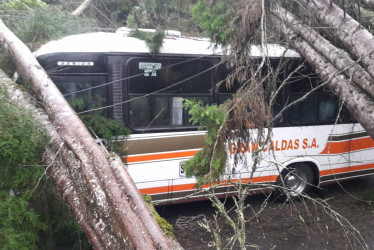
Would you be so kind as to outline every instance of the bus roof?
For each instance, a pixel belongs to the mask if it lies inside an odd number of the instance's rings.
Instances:
[[[117,53],[150,53],[144,41],[134,37],[128,37],[129,29],[125,28],[120,28],[116,33],[100,32],[73,35],[65,37],[59,40],[48,42],[35,52],[36,57],[47,54],[56,53]],[[180,32],[170,30],[165,32],[166,35],[163,41],[163,45],[160,49],[159,54],[201,55],[222,55],[223,51],[220,46],[215,46],[209,39],[205,38],[185,37],[181,36]],[[267,57],[300,57],[300,55],[296,52],[277,44],[268,44],[263,50],[258,46],[253,46],[251,50],[251,56],[262,56],[264,52]],[[147,32],[151,30],[143,30]]]

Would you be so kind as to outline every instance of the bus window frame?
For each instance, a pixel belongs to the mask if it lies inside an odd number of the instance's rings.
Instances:
[[[89,73],[86,73],[82,74],[50,74],[50,78],[54,83],[59,82],[76,82],[80,81],[95,82],[99,82],[102,84],[108,83],[108,74],[106,73],[94,73],[96,74]],[[105,86],[101,86],[106,88],[106,93],[105,97],[107,101],[106,102],[106,106],[112,105],[113,101],[112,94],[111,95],[112,89],[112,84],[109,84]],[[111,118],[112,116],[112,109],[106,108],[102,110],[103,116],[107,118]],[[70,93],[63,94],[62,92],[62,94],[66,99],[65,95]],[[80,93],[84,93],[84,90],[83,92]],[[100,88],[102,87],[97,87]]]
[[[215,69],[210,69],[210,88],[208,93],[162,93],[162,92],[154,94],[144,93],[130,93],[130,84],[127,78],[131,77],[129,64],[136,60],[145,60],[154,61],[169,60],[180,61],[181,64],[184,61],[191,60],[195,59],[201,61],[205,61],[209,63],[210,67],[212,67],[217,64],[214,58],[205,57],[200,59],[201,56],[196,56],[190,55],[186,56],[164,55],[160,55],[155,58],[149,57],[149,55],[140,55],[136,56],[132,56],[127,59],[123,66],[125,76],[124,77],[126,80],[123,81],[124,91],[124,96],[126,100],[125,106],[123,110],[124,114],[124,122],[133,132],[138,133],[166,132],[189,131],[194,131],[199,130],[200,126],[193,125],[187,126],[176,126],[168,125],[170,126],[148,127],[134,127],[131,123],[130,105],[128,101],[135,98],[146,95],[150,96],[161,97],[200,97],[209,97],[209,105],[216,102],[213,89],[215,85],[216,77],[216,73]]]

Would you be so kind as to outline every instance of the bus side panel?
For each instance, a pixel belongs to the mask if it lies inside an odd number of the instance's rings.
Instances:
[[[352,134],[350,144],[349,146],[351,151],[351,155],[350,159],[351,163],[351,171],[352,171],[350,176],[363,176],[368,175],[374,173],[374,157],[373,159],[374,151],[374,142],[373,140],[362,127],[360,124],[355,124]]]
[[[268,176],[269,181],[278,176],[282,169],[288,165],[294,163],[306,161],[310,161],[316,165],[321,175],[329,175],[332,169],[344,169],[344,171],[349,171],[350,163],[350,159],[349,144],[343,144],[344,148],[339,152],[330,152],[330,147],[328,142],[331,135],[346,135],[351,133],[353,124],[346,124],[344,125],[303,126],[275,128],[271,131],[273,135],[271,141],[266,145],[262,147],[262,151],[259,155],[260,160],[253,173],[253,177]],[[233,164],[233,153],[238,152],[246,155],[240,163],[238,172],[242,174],[252,172],[253,164],[253,153],[262,146],[254,142],[246,142],[243,151],[239,145],[234,143],[230,144],[229,150],[231,154],[231,159],[230,164]]]
[[[228,188],[227,181],[257,184],[263,184],[262,189],[268,184],[275,183],[280,172],[285,167],[290,164],[307,161],[315,164],[318,168],[317,181],[319,177],[322,183],[338,179],[343,179],[349,176],[354,176],[359,166],[366,164],[366,169],[359,169],[366,171],[361,173],[373,172],[374,164],[370,157],[373,147],[363,150],[349,151],[358,144],[352,138],[363,135],[360,126],[352,124],[338,125],[308,126],[286,128],[274,128],[272,142],[263,147],[259,155],[261,160],[253,173],[253,152],[260,147],[251,141],[245,145],[238,145],[234,143],[228,143],[229,157],[226,174],[216,190],[216,194],[235,191]],[[132,135],[124,145],[129,148],[129,152],[144,152],[140,154],[129,154],[127,158],[129,171],[140,191],[151,195],[155,201],[175,201],[196,192],[196,178],[185,178],[180,166],[182,162],[191,158],[199,149],[196,143],[202,146],[204,132],[181,132],[179,133],[167,133]],[[233,167],[233,153],[238,153],[240,159],[237,166]],[[207,193],[199,193],[189,199],[203,196]],[[171,148],[180,149],[164,151]],[[166,143],[168,141],[170,145],[160,145]],[[353,167],[349,165],[352,159]],[[199,142],[193,143],[197,138]],[[256,184],[253,188],[259,188]],[[153,152],[148,151],[153,148]]]

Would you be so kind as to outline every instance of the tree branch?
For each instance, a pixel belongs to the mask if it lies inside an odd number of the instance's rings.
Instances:
[[[88,8],[92,1],[93,0],[84,0],[71,14],[74,16],[78,16],[82,15],[83,12]]]

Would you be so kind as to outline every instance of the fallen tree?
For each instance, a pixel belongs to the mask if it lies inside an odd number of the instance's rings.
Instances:
[[[361,67],[358,61],[353,60],[348,52],[335,46],[310,27],[304,24],[291,13],[278,6],[272,9],[272,13],[280,20],[279,30],[292,47],[298,51],[313,67],[320,78],[330,89],[346,106],[353,116],[365,129],[374,139],[374,99],[373,101],[374,93],[373,84],[374,80],[369,72],[370,64],[364,64],[369,67]],[[371,47],[366,47],[362,46],[360,50],[356,49],[354,53],[359,53],[358,57],[362,58],[362,61],[368,61],[371,54]],[[361,32],[369,39],[373,36],[365,30]],[[338,16],[338,20],[345,23],[345,19],[341,20]],[[335,26],[341,25],[337,20]],[[352,42],[354,48],[357,43]],[[341,10],[340,14],[343,14]]]
[[[14,104],[29,107],[35,117],[42,121],[50,138],[43,157],[49,173],[72,210],[83,231],[95,249],[173,249],[180,248],[179,244],[173,240],[166,237],[156,222],[131,178],[119,157],[106,151],[97,144],[78,117],[28,49],[0,20],[0,44],[15,62],[19,73],[25,81],[30,83],[31,88],[43,109],[36,109],[35,101],[10,82],[2,80],[2,84],[8,85],[8,90]]]

